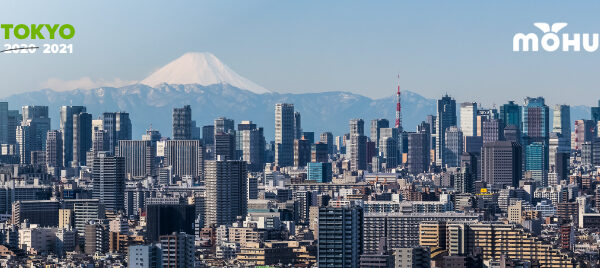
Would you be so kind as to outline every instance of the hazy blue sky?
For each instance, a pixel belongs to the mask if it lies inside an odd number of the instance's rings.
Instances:
[[[512,52],[512,36],[518,32],[539,32],[531,23],[540,21],[570,23],[562,32],[600,32],[600,3],[593,1],[578,2],[554,1],[418,1],[410,2],[384,1],[243,1],[7,1],[0,7],[0,23],[20,24],[45,23],[69,23],[75,25],[74,55],[50,55],[0,54],[0,97],[24,91],[37,90],[57,80],[76,80],[87,77],[94,81],[139,81],[159,67],[189,51],[211,52],[241,75],[268,89],[279,92],[307,92],[345,90],[376,98],[393,94],[398,72],[404,88],[432,98],[447,92],[460,101],[470,100],[500,104],[509,99],[521,100],[526,96],[544,95],[549,103],[595,104],[599,97],[599,52],[542,53],[530,54]],[[21,43],[14,39],[8,41],[1,39],[2,43]]]

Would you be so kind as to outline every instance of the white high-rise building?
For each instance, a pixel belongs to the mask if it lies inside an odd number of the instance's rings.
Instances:
[[[477,112],[478,108],[477,103],[473,102],[465,102],[461,103],[460,112],[460,126],[464,136],[477,136]]]

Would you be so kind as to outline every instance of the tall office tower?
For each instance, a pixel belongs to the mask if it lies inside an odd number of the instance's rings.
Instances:
[[[299,139],[303,136],[302,135],[301,116],[299,112],[298,111],[294,112],[294,139]]]
[[[205,172],[206,198],[206,217],[205,222],[207,226],[216,225],[216,226],[232,224],[238,217],[245,217],[247,212],[247,179],[246,162],[237,160],[210,160],[205,163],[206,167]]]
[[[557,181],[567,180],[568,172],[569,162],[571,150],[569,142],[571,138],[565,138],[559,133],[554,132],[550,134],[549,143],[549,171],[555,173],[557,176]]]
[[[361,119],[351,119],[350,122],[350,143],[348,146],[347,154],[350,161],[350,166],[351,170],[366,170],[367,166],[366,151],[366,146],[367,138],[364,134],[364,121]]]
[[[318,263],[319,267],[346,267],[359,268],[359,258],[362,254],[363,234],[362,236],[363,209],[357,206],[351,207],[319,207],[318,224],[318,231],[319,243],[317,251]]]
[[[133,245],[128,248],[128,268],[162,268],[162,249],[158,246],[154,244],[148,245]]]
[[[293,166],[293,149],[295,133],[295,127],[294,104],[280,103],[275,105],[275,162],[277,166],[285,167],[285,166]]]
[[[170,234],[173,232],[184,232],[188,234],[194,234],[193,225],[195,217],[195,206],[186,204],[148,204],[146,208],[146,216],[147,232],[146,236],[148,242],[158,242],[160,236]]]
[[[482,131],[483,143],[493,142],[495,141],[504,140],[504,131],[505,127],[504,122],[500,119],[491,119],[483,122],[482,127]]]
[[[11,131],[9,128],[9,123],[8,106],[8,102],[0,102],[0,144],[8,144],[9,131]]]
[[[46,165],[49,169],[51,167],[59,169],[63,166],[62,163],[63,158],[62,157],[62,133],[58,130],[51,130],[47,132],[46,145]]]
[[[461,155],[460,173],[455,174],[455,178],[454,187],[458,192],[463,193],[474,193],[474,183],[477,179],[478,173],[478,158],[476,154],[468,153],[466,152]]]
[[[386,169],[392,169],[397,167],[398,165],[398,153],[396,140],[391,137],[385,137],[380,139],[379,150],[380,155],[385,159]]]
[[[183,176],[202,177],[203,173],[203,149],[201,141],[195,140],[166,140],[164,147],[164,166],[171,166],[173,174],[171,175],[181,177]]]
[[[309,141],[310,144],[314,144],[315,142],[314,132],[304,132],[303,130],[301,138],[303,138]]]
[[[22,120],[22,116],[19,112],[18,110],[8,110],[8,140],[7,144],[16,144],[16,134],[14,130],[18,127],[17,126],[21,125]]]
[[[501,106],[500,109],[500,117],[507,127],[508,126],[513,125],[518,127],[519,131],[521,131],[523,126],[522,125],[522,107],[517,104],[516,105],[514,101],[509,101],[508,103]]]
[[[311,154],[311,145],[309,141],[309,140],[302,138],[294,140],[294,166],[297,167],[305,167],[308,162],[310,162]]]
[[[214,120],[214,134],[221,133],[231,133],[235,131],[234,122],[234,120],[223,117],[219,117]]]
[[[30,158],[33,145],[33,134],[31,130],[30,126],[24,126],[20,125],[22,126],[17,126],[16,131],[17,149],[20,161],[20,164],[30,164]]]
[[[191,139],[194,140],[201,140],[201,135],[202,130],[201,129],[197,124],[195,120],[192,120],[191,123]]]
[[[505,186],[509,186],[518,187],[522,174],[522,156],[521,147],[518,143],[507,141],[497,141],[484,144],[482,150],[481,160],[482,180],[496,188],[501,189]]]
[[[370,138],[375,143],[377,147],[379,146],[380,138],[380,129],[383,128],[389,128],[389,121],[386,119],[374,119],[371,121]]]
[[[575,141],[575,150],[581,150],[581,146],[583,143],[592,141],[595,136],[596,138],[595,131],[596,125],[595,125],[593,120],[585,120],[581,119],[583,120],[576,120],[575,123],[575,127],[574,132],[575,138],[574,143]]]
[[[568,105],[554,105],[553,122],[553,128],[552,132],[559,133],[564,137],[568,137],[568,143],[570,149],[570,143],[571,127],[570,106]]]
[[[417,174],[425,172],[429,170],[430,157],[429,140],[429,136],[427,132],[422,132],[418,133],[408,133],[408,153],[407,155],[408,169],[411,174]]]
[[[85,166],[86,164],[86,155],[88,151],[92,148],[92,118],[91,114],[83,112],[84,113],[73,114],[73,159],[72,164],[74,167]]]
[[[243,139],[243,135],[244,135],[242,131],[249,130],[256,130],[258,126],[251,121],[244,120],[239,125],[238,123],[238,128],[235,134],[236,134],[235,143],[235,147],[237,159],[242,159],[243,157],[243,146],[244,148]]]
[[[322,132],[320,136],[320,142],[326,144],[327,146],[327,150],[328,154],[332,154],[334,153],[334,149],[333,136],[331,132]]]
[[[591,107],[591,117],[593,121],[597,124],[600,119],[600,99],[598,102],[598,106],[596,107]]]
[[[215,126],[213,125],[206,125],[202,127],[202,140],[204,145],[207,146],[212,145],[214,144],[214,140]]]
[[[107,151],[109,150],[108,143],[108,134],[103,130],[94,130],[93,135],[92,145],[92,149],[90,150],[95,153],[103,151]]]
[[[125,170],[125,158],[113,156],[106,152],[99,152],[93,159],[91,174],[93,187],[92,192],[92,197],[101,201],[107,210],[119,211],[124,209]]]
[[[526,146],[526,173],[529,174],[532,179],[538,183],[536,184],[544,187],[548,186],[548,167],[547,163],[549,162],[548,157],[548,146],[542,142],[533,142]]]
[[[112,113],[106,112],[103,115],[103,130],[106,131],[107,136],[108,150],[113,153],[120,140],[132,140],[132,126],[130,118],[128,113],[124,112],[116,112]]]
[[[430,150],[434,153],[432,153],[434,158],[435,157],[435,153],[437,141],[437,129],[436,131],[437,125],[437,116],[433,115],[427,115],[425,123],[426,122],[430,127],[430,136],[429,134],[430,140],[429,142],[430,146]],[[435,162],[436,160],[432,158],[432,162]]]
[[[446,143],[445,135],[446,131],[449,127],[457,125],[456,108],[456,101],[447,95],[446,95],[437,101],[437,109],[436,128],[437,132],[436,143],[436,164],[439,166],[445,166],[446,162],[445,157],[446,156],[445,149],[446,148],[445,141]]]
[[[477,113],[478,107],[477,103],[473,102],[465,102],[461,103],[460,110],[460,127],[465,137],[472,136],[477,136]]]
[[[234,133],[217,132],[214,137],[215,143],[215,151],[214,155],[219,156],[224,159],[231,160],[237,160],[235,148],[236,144],[235,140],[236,138]]]
[[[318,142],[314,144],[311,144],[311,155],[310,162],[328,162],[329,159],[328,154],[328,145],[324,143],[320,142]]]
[[[246,161],[248,166],[248,170],[252,172],[257,172],[262,170],[264,165],[265,153],[265,145],[266,143],[263,132],[263,127],[256,129],[239,131],[242,135],[241,141],[242,147],[242,160]]]
[[[172,115],[172,134],[174,140],[192,140],[192,113],[190,105],[186,105],[182,108],[174,108]]]
[[[464,149],[463,150],[464,140],[462,132],[457,126],[452,126],[446,129],[445,138],[444,158],[445,164],[450,167],[460,167],[460,159]]]
[[[179,232],[175,232],[170,235],[165,235],[160,237],[160,242],[162,250],[162,267],[166,268],[195,267],[195,248],[194,244],[195,238],[193,234],[188,234]]]
[[[73,160],[73,114],[86,113],[86,107],[82,106],[61,106],[60,111],[60,129],[62,134],[63,148],[63,159],[62,163],[66,166]]]
[[[520,144],[521,142],[521,134],[518,126],[514,125],[507,125],[504,129],[504,138],[505,140],[515,142]]]
[[[544,97],[531,98],[527,97],[525,100],[525,104],[523,108],[523,135],[529,141],[527,144],[534,142],[543,142],[547,145],[548,144],[549,130],[549,108],[545,104]]]
[[[41,150],[45,149],[46,134],[51,128],[51,122],[48,116],[48,106],[22,106],[22,112],[23,118],[21,124],[25,126],[29,126],[31,132],[32,144],[32,150]]]
[[[120,140],[116,156],[124,157],[125,165],[125,173],[128,178],[143,178],[156,175],[156,145],[152,141],[130,140]]]

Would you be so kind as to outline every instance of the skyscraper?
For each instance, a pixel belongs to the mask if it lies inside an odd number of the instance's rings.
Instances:
[[[452,126],[446,129],[445,138],[444,158],[445,164],[450,167],[460,167],[460,159],[463,152],[463,148],[464,140],[462,132],[457,126]]]
[[[294,166],[297,167],[305,167],[307,163],[311,161],[311,145],[309,141],[309,140],[303,138],[294,140]]]
[[[214,160],[206,161],[206,172],[205,176],[206,192],[206,219],[205,221],[207,226],[216,225],[216,226],[229,224],[235,221],[239,217],[245,217],[247,210],[247,179],[246,162],[237,160],[219,160]]]
[[[294,114],[294,138],[296,139],[300,139],[302,136],[301,116],[301,114],[297,111],[295,111]]]
[[[430,159],[429,138],[429,134],[426,132],[419,132],[417,133],[409,133],[408,138],[408,152],[407,156],[408,166],[409,172],[413,174],[418,174],[427,171],[429,168]]]
[[[51,128],[51,123],[50,119],[48,115],[48,106],[22,106],[22,112],[23,118],[21,124],[25,126],[29,126],[31,134],[32,141],[31,146],[31,150],[41,150],[45,149],[46,139],[46,134]]]
[[[51,167],[60,169],[63,165],[62,164],[62,135],[60,131],[56,130],[52,130],[47,132],[46,145],[46,165],[49,169]]]
[[[132,140],[132,125],[128,113],[124,112],[116,112],[112,113],[106,112],[103,115],[103,129],[107,134],[106,138],[108,149],[113,154],[119,140]]]
[[[379,146],[380,133],[380,129],[383,128],[389,128],[389,121],[386,119],[374,119],[371,121],[370,138],[373,142],[374,141],[377,147]]]
[[[518,187],[522,172],[522,156],[521,147],[518,143],[507,141],[497,141],[484,144],[482,150],[482,159],[481,163],[482,167],[482,179],[486,182],[494,187],[501,189],[505,186],[509,186]]]
[[[30,126],[26,126],[20,125],[22,126],[17,126],[16,131],[17,150],[20,160],[20,164],[30,164],[30,160],[33,143],[33,137],[32,139],[33,134],[31,130]]]
[[[567,141],[569,148],[571,147],[570,142],[571,130],[570,105],[554,105],[553,122],[553,128],[552,132],[559,133],[562,135],[560,136],[567,138]]]
[[[293,165],[293,147],[295,135],[295,127],[294,104],[280,103],[275,106],[275,164],[282,167]]]
[[[156,175],[156,165],[155,161],[156,155],[156,146],[152,141],[134,140],[121,140],[119,143],[117,156],[124,158],[125,164],[125,174],[131,178],[144,178],[150,176]]]
[[[477,116],[477,103],[473,102],[465,102],[461,103],[460,112],[460,127],[463,133],[464,137],[475,136],[477,135],[477,126],[476,122]]]
[[[591,117],[593,121],[597,124],[600,119],[600,99],[598,102],[598,106],[594,107],[591,108]]]
[[[104,205],[107,210],[118,211],[124,209],[125,170],[125,158],[113,156],[106,152],[99,152],[94,158],[92,165],[91,177],[93,186],[92,193],[93,198],[100,200]]]
[[[12,131],[9,129],[8,116],[8,102],[0,102],[0,144],[6,144],[10,143],[8,141],[9,131]]]
[[[446,143],[445,134],[447,129],[451,126],[457,126],[456,107],[456,101],[447,95],[446,95],[437,101],[437,109],[436,128],[437,132],[436,143],[436,164],[439,166],[443,166],[446,164],[445,159],[445,147],[446,149],[445,141]]]
[[[253,172],[257,171],[261,171],[263,168],[265,157],[265,149],[266,143],[263,132],[263,127],[255,129],[239,131],[242,137],[241,139],[242,149],[242,160],[246,161],[248,165],[248,170]]]
[[[519,105],[514,103],[514,101],[509,101],[508,103],[501,106],[500,109],[500,118],[504,122],[506,126],[513,125],[518,127],[519,131],[521,131],[523,126],[522,125],[522,109]]]
[[[82,106],[62,106],[60,109],[60,129],[62,134],[63,148],[63,159],[62,163],[66,166],[73,160],[73,114],[86,113],[86,107]]]
[[[173,116],[172,123],[173,131],[172,129],[173,135],[173,140],[188,140],[192,139],[192,113],[190,105],[186,105],[182,108],[174,108],[172,116]]]
[[[366,136],[364,136],[364,121],[361,119],[351,119],[350,122],[350,143],[347,150],[348,158],[350,161],[350,166],[351,170],[364,170],[367,168],[366,149]]]
[[[320,136],[320,142],[326,144],[327,144],[328,150],[327,149],[328,154],[333,154],[334,150],[333,135],[331,132],[322,132]]]
[[[525,104],[523,108],[523,135],[528,139],[528,143],[533,142],[544,142],[547,146],[549,134],[549,108],[545,104],[545,100],[541,97],[533,98],[527,97],[525,100]]]
[[[88,151],[92,148],[92,117],[90,113],[81,112],[83,113],[73,114],[73,158],[72,165],[76,167],[86,165],[86,155]]]
[[[207,125],[202,127],[202,136],[203,144],[207,146],[212,145],[214,144],[214,140],[215,126],[213,125]]]
[[[230,132],[219,132],[214,135],[215,143],[215,148],[214,153],[215,157],[219,156],[223,159],[232,160],[237,160],[235,146],[236,148],[236,137],[234,133]]]
[[[164,146],[164,165],[172,167],[173,176],[183,176],[202,177],[203,171],[203,148],[200,140],[166,140]]]
[[[483,143],[493,142],[495,141],[504,140],[504,131],[505,127],[504,122],[500,119],[490,119],[482,123],[482,131]]]
[[[575,150],[580,150],[583,143],[592,141],[596,137],[595,133],[596,127],[593,120],[585,120],[576,120],[574,124],[575,124],[574,135],[575,135],[574,146]]]
[[[549,161],[548,156],[549,158],[548,146],[542,142],[532,142],[526,146],[526,171],[530,176],[536,182],[543,187],[548,186],[548,173],[549,169],[548,165]]]
[[[363,210],[360,206],[347,207],[320,207],[318,219],[318,235],[319,239],[318,248],[318,263],[319,267],[344,267],[359,268],[359,258],[362,253],[362,234]]]
[[[381,139],[380,140],[379,151],[381,156],[385,159],[386,169],[390,169],[395,168],[398,166],[398,156],[397,143],[395,139],[391,137],[385,137]]]

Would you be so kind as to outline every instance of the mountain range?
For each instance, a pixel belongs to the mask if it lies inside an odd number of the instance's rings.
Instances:
[[[376,118],[387,118],[393,125],[395,112],[395,94],[385,98],[375,99],[349,92],[337,91],[295,94],[287,93],[277,93],[266,89],[237,74],[210,53],[188,53],[161,68],[138,83],[122,87],[103,87],[92,89],[78,89],[66,91],[49,89],[15,94],[3,99],[8,102],[11,110],[26,105],[44,105],[49,106],[52,128],[57,129],[59,125],[59,107],[63,105],[84,105],[95,118],[104,112],[129,111],[133,126],[133,139],[139,139],[146,129],[151,127],[160,131],[163,136],[171,136],[173,107],[192,106],[192,118],[198,126],[211,125],[214,119],[221,116],[235,119],[236,124],[244,120],[250,120],[264,128],[266,139],[271,140],[274,136],[274,107],[276,103],[286,102],[294,104],[295,110],[301,113],[303,131],[314,131],[317,138],[320,132],[329,131],[336,135],[348,132],[350,118],[361,118],[365,120],[365,134],[369,135],[370,120]],[[410,91],[402,90],[402,112],[404,129],[411,131],[430,114],[435,114],[436,101]],[[590,118],[590,108],[585,106],[573,106],[571,110],[571,119]]]

